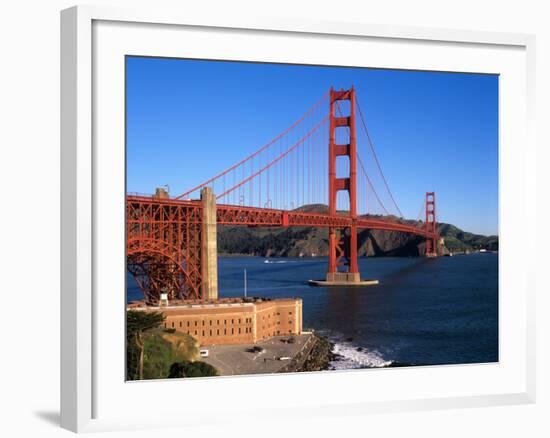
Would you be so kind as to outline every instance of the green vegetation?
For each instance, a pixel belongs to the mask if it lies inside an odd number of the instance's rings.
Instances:
[[[328,252],[328,233],[326,229],[311,227],[274,228],[252,227],[218,226],[218,249],[220,254],[229,254],[250,255],[268,257],[326,256]],[[358,252],[359,256],[412,256],[423,254],[423,239],[417,236],[397,232],[377,230],[361,230],[358,234],[359,247]],[[439,223],[440,236],[444,238],[446,250],[450,252],[466,252],[484,249],[491,251],[498,251],[498,236],[484,236],[466,232],[451,224]],[[394,216],[387,216],[367,215],[366,217],[422,226],[421,222],[400,219]],[[302,207],[297,210],[318,213],[326,212],[327,207],[317,204]]]
[[[220,253],[231,254],[242,254],[262,256],[268,255],[287,256],[299,256],[297,242],[309,240],[313,238],[312,233],[313,228],[261,228],[234,227],[220,226],[218,241],[218,249]],[[320,230],[318,234],[327,234]]]
[[[217,376],[218,374],[217,370],[212,366],[206,363],[202,362],[193,362],[183,361],[181,362],[173,363],[170,368],[168,378],[198,377]]]
[[[144,379],[145,344],[144,337],[145,332],[161,325],[165,319],[163,314],[158,312],[127,311],[126,325],[127,343],[127,377],[129,380]]]
[[[445,245],[450,252],[462,252],[483,249],[494,251],[498,251],[498,236],[487,236],[479,235],[463,231],[455,226],[450,224],[439,224],[439,231],[441,235],[445,240]]]
[[[149,312],[129,310],[127,314],[127,380],[158,379],[170,377],[172,364],[183,363],[193,364],[185,374],[179,377],[192,377],[216,375],[212,373],[212,369],[217,373],[216,369],[210,366],[194,365],[202,362],[196,362],[200,357],[198,343],[193,337],[175,330],[160,328],[164,320],[164,314],[157,312]]]

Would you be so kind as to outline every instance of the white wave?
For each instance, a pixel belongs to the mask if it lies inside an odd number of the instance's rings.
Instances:
[[[332,352],[338,356],[336,360],[333,360],[330,364],[330,369],[337,370],[369,368],[377,368],[390,366],[394,361],[386,360],[376,351],[370,351],[363,349],[359,351],[356,346],[346,342],[342,343],[337,342],[334,345]]]

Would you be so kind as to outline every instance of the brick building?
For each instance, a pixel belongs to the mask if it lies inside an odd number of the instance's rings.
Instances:
[[[172,328],[178,331],[189,334],[199,341],[201,345],[242,344],[252,343],[278,335],[294,335],[302,333],[302,300],[298,298],[280,299],[256,298],[225,298],[202,303],[196,302],[172,302],[168,305],[157,307],[147,306],[142,302],[136,302],[129,304],[127,309],[147,311],[161,311],[165,316],[165,328]]]

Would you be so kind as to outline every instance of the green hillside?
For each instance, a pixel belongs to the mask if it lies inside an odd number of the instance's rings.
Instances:
[[[268,257],[274,256],[279,257],[324,256],[328,255],[328,230],[324,228],[309,227],[273,228],[237,226],[218,226],[218,250],[221,255],[230,255],[235,254]],[[359,255],[378,256],[414,256],[423,254],[424,241],[421,237],[399,232],[375,230],[362,230],[358,233]],[[437,225],[441,236],[444,240],[444,246],[440,248],[442,253],[470,252],[482,249],[493,251],[498,251],[498,236],[484,236],[464,231],[451,224],[442,223]],[[410,220],[403,220],[393,216],[376,216],[368,215],[367,217],[388,220],[401,223],[423,225],[418,222]],[[303,207],[297,210],[312,212],[323,213],[327,211],[327,206],[316,204]]]

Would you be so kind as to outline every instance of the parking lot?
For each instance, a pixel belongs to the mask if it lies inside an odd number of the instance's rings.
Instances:
[[[201,346],[201,349],[208,349],[208,357],[201,358],[201,360],[210,364],[216,368],[221,375],[233,375],[275,373],[289,363],[292,358],[305,347],[308,347],[313,338],[311,334],[293,335],[294,343],[283,342],[289,339],[289,336],[278,336],[253,344]],[[254,346],[262,347],[262,351],[251,352]],[[291,358],[282,360],[278,358]]]

